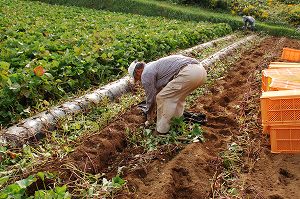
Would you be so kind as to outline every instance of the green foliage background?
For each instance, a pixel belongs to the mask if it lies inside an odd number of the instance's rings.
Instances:
[[[168,1],[181,4],[191,4],[209,8],[216,9],[224,10],[230,12],[235,15],[249,15],[253,16],[257,19],[277,24],[281,24],[286,25],[290,24],[295,26],[300,25],[300,0],[259,0],[261,1],[253,0],[246,0],[248,1],[242,0],[168,0]]]
[[[154,0],[88,0],[90,1],[82,0],[40,0],[40,1],[52,4],[72,5],[97,9],[103,9],[116,12],[132,13],[149,16],[160,16],[168,18],[189,21],[207,21],[215,23],[228,23],[234,31],[235,30],[240,29],[243,25],[241,17],[233,13],[234,15],[224,12],[215,12],[216,7],[210,7],[215,10],[210,10],[199,7],[183,5],[179,5],[175,3],[170,3],[171,0],[160,1]],[[257,21],[257,31],[259,31],[276,36],[285,36],[295,38],[300,38],[300,32],[298,31],[292,26],[283,21],[277,20],[277,18],[272,16],[271,20],[267,21],[269,23]],[[293,15],[293,20],[297,21],[298,15],[297,7],[293,6],[291,8],[296,9],[295,15]],[[222,2],[223,7],[227,5],[226,1],[220,1],[216,0],[215,2]],[[237,0],[237,2],[244,2],[248,5],[247,1]],[[272,6],[273,10],[279,10],[276,6]],[[198,1],[196,2],[210,2],[210,0]],[[264,2],[266,1],[253,1],[256,2]],[[262,5],[257,5],[259,9]],[[216,3],[213,5],[220,6]],[[286,17],[286,14],[282,15]],[[190,2],[194,1],[185,1]]]
[[[67,6],[50,5],[34,1],[3,0],[0,9],[0,109],[0,124],[8,125],[32,114],[36,111],[45,110],[49,105],[49,101],[58,100],[81,89],[85,90],[93,86],[100,85],[117,78],[125,72],[128,65],[134,59],[149,61],[165,55],[179,48],[184,48],[222,36],[242,27],[243,23],[240,17],[227,14],[214,12],[197,7],[176,5],[166,1],[140,0],[42,0],[52,4],[62,4]],[[257,22],[256,27],[257,31],[261,31],[273,35],[300,38],[300,33],[295,28],[267,23]],[[37,66],[43,66],[47,72],[41,77],[35,76],[32,69]],[[108,10],[112,12],[87,9],[82,7]],[[156,16],[155,18],[142,17],[141,15]],[[204,21],[224,24],[214,24],[202,23]],[[294,20],[299,21],[296,13]]]
[[[37,110],[40,103],[47,104],[49,100],[57,100],[69,93],[74,93],[80,89],[86,89],[94,85],[98,85],[114,79],[123,74],[130,62],[136,59],[149,61],[167,54],[179,48],[184,48],[222,36],[232,32],[231,28],[226,24],[216,24],[189,22],[159,18],[149,18],[136,15],[107,12],[75,7],[54,6],[37,2],[10,0],[3,0],[1,8],[0,33],[0,124],[6,125],[28,115],[28,111]],[[37,66],[42,66],[47,72],[41,77],[36,76],[32,70]]]

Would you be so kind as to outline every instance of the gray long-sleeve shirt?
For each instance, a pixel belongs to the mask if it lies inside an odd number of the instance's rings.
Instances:
[[[255,26],[255,19],[253,17],[249,16],[243,16],[243,21],[246,27],[249,23],[250,26]]]
[[[189,64],[198,64],[199,62],[195,59],[181,55],[171,55],[152,62],[149,62],[145,67],[142,74],[141,79],[142,84],[145,90],[146,98],[146,104],[147,106],[146,111],[148,112],[151,106],[154,105],[156,96],[159,91],[171,81],[176,74],[178,74],[182,67]]]

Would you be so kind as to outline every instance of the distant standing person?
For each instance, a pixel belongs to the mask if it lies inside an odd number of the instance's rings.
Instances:
[[[251,31],[254,31],[255,23],[255,19],[251,16],[243,16],[243,21],[244,23],[243,30],[247,30],[245,29],[250,28]]]
[[[156,131],[160,134],[165,134],[169,132],[171,118],[175,117],[179,117],[183,115],[186,97],[205,82],[207,74],[204,68],[196,59],[180,55],[171,55],[146,64],[143,62],[132,62],[128,69],[129,75],[135,79],[135,83],[141,81],[143,87],[146,95],[146,105],[147,121],[151,123],[154,119],[156,106],[157,106],[157,122]]]

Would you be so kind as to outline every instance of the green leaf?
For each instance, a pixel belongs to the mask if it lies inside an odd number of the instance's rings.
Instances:
[[[107,59],[107,54],[105,53],[104,52],[101,56],[101,57],[103,60]]]
[[[151,135],[152,130],[150,129],[145,129],[145,135],[147,136]]]
[[[9,77],[7,80],[7,83],[10,87],[12,84],[11,79]]]
[[[88,195],[91,196],[93,195],[94,191],[94,187],[90,187],[88,190]]]
[[[53,199],[58,198],[53,190],[39,190],[35,192],[34,198],[37,199]]]
[[[4,193],[0,192],[0,199],[7,199],[8,198],[8,194],[6,193]]]
[[[15,184],[12,184],[6,187],[6,189],[2,192],[5,193],[15,195],[23,195],[25,193],[25,189],[22,189],[18,184],[14,183]]]
[[[0,153],[5,153],[7,150],[7,148],[3,146],[0,146]]]
[[[44,173],[47,179],[52,179],[56,176],[54,174],[50,172],[45,172],[47,173]]]
[[[81,129],[81,125],[80,122],[75,122],[72,126],[73,128],[77,130]]]
[[[232,194],[233,195],[237,195],[238,194],[238,190],[235,188],[230,188],[229,190],[228,188],[228,193]]]
[[[67,189],[67,187],[68,186],[64,185],[61,187],[57,186],[56,188],[55,186],[55,192],[60,195],[64,195]]]
[[[81,51],[82,51],[81,47],[74,46],[73,48],[75,53],[75,55],[80,55]]]
[[[59,91],[61,91],[63,94],[65,92],[62,87],[58,85],[57,87]]]
[[[54,78],[52,74],[50,73],[45,73],[43,74],[51,80],[55,79]]]
[[[14,83],[10,85],[9,88],[9,89],[14,90],[20,89],[21,88],[20,84],[16,83]]]
[[[3,69],[3,71],[8,71],[9,69],[10,63],[2,61],[0,63],[0,73]]]
[[[191,133],[193,134],[191,135],[201,135],[202,134],[202,130],[201,132],[200,128],[198,124],[195,124],[195,125]]]
[[[116,177],[112,178],[113,185],[117,187],[120,187],[126,183],[126,181],[122,179],[118,174]]]
[[[67,187],[68,186],[64,185],[61,187],[55,187],[55,192],[59,197],[57,198],[70,199],[71,197],[71,196],[67,191]]]
[[[39,172],[36,174],[43,182],[45,178],[45,176],[44,172]]]
[[[25,189],[26,188],[32,184],[32,183],[37,181],[37,179],[33,176],[32,175],[27,178],[16,182],[20,187]]]
[[[0,180],[0,187],[1,187],[8,181],[9,177],[10,176],[3,176],[5,177],[1,177]]]

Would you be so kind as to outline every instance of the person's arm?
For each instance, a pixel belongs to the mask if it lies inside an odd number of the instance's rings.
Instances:
[[[252,26],[255,26],[255,20],[256,19],[252,18]]]
[[[146,73],[148,74],[143,74],[142,80],[142,84],[144,88],[146,96],[146,109],[147,119],[149,122],[152,121],[155,114],[156,96],[157,91],[156,86],[156,74],[154,73]]]

